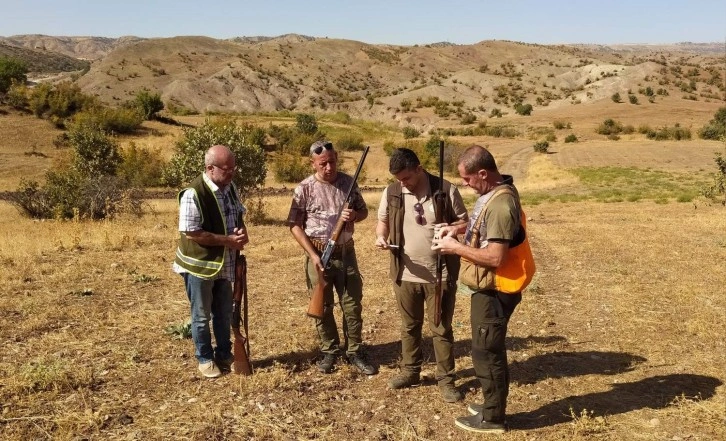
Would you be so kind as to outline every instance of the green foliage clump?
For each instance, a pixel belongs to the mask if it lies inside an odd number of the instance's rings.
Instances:
[[[101,106],[94,97],[84,94],[78,86],[69,82],[63,82],[56,85],[51,85],[47,83],[40,84],[32,90],[29,100],[29,106],[31,111],[39,118],[47,118],[61,127],[66,119],[81,111],[88,110]]]
[[[165,162],[162,158],[160,149],[150,149],[142,147],[137,147],[135,143],[131,142],[127,148],[121,151],[121,156],[122,160],[118,167],[118,176],[126,180],[127,183],[133,187],[154,187],[162,185],[162,171],[165,166]]]
[[[24,84],[27,80],[27,75],[28,70],[26,65],[23,61],[12,58],[0,57],[0,93],[5,93],[9,90],[13,83]]]
[[[318,128],[317,121],[314,115],[302,113],[296,115],[296,127],[300,133],[308,135],[312,135],[318,132]]]
[[[346,125],[351,124],[352,120],[351,116],[347,113],[342,111],[338,111],[328,116],[329,120],[340,124],[344,124]]]
[[[339,151],[361,151],[365,149],[363,142],[363,138],[359,136],[351,134],[345,134],[333,142],[335,149]],[[309,144],[308,148],[307,152],[309,152]]]
[[[533,146],[534,151],[538,153],[548,153],[549,146],[549,142],[545,141],[540,141],[536,143]]]
[[[500,118],[503,116],[501,109],[497,108],[495,108],[491,110],[489,117],[491,118],[495,117]]]
[[[714,160],[716,164],[716,171],[713,182],[710,186],[706,187],[701,193],[706,197],[715,200],[721,197],[721,204],[726,206],[726,157],[721,153],[717,153]],[[726,147],[726,135],[721,138]]]
[[[137,215],[142,214],[142,202],[139,192],[130,186],[126,180],[116,175],[121,161],[116,142],[96,127],[78,126],[69,131],[68,143],[73,149],[69,163],[60,164],[46,173],[46,184],[41,187],[37,182],[22,180],[18,189],[11,197],[11,202],[23,213],[34,218],[85,219],[102,219],[111,217],[120,212],[130,212]]]
[[[619,93],[615,92],[611,97],[612,101],[616,103],[621,103],[622,101],[622,99]]]
[[[150,120],[155,118],[157,113],[164,109],[164,104],[159,93],[153,94],[146,90],[142,90],[137,92],[130,106],[136,108],[145,120]]]
[[[690,129],[684,128],[677,124],[673,127],[669,127],[665,126],[660,129],[656,130],[652,129],[648,130],[645,134],[648,139],[659,140],[690,140],[692,135]]]
[[[604,135],[615,135],[620,134],[623,130],[623,125],[619,122],[610,118],[608,118],[596,128],[596,133]]]
[[[207,119],[204,124],[198,127],[185,128],[183,138],[177,142],[174,153],[167,167],[163,170],[162,179],[169,186],[179,186],[187,184],[204,170],[204,154],[211,146],[221,144],[227,146],[236,156],[237,171],[234,176],[234,180],[243,198],[251,191],[264,183],[267,171],[264,152],[261,144],[254,144],[259,141],[259,132],[249,124],[237,125],[233,118]]]
[[[95,127],[104,132],[123,134],[132,133],[137,130],[143,121],[143,117],[137,108],[129,108],[127,107],[115,108],[99,107],[86,111],[82,111],[74,115],[71,126],[79,125]]]
[[[523,104],[519,103],[514,106],[514,108],[516,113],[520,115],[526,116],[530,115],[534,107],[530,104]]]
[[[577,136],[573,134],[570,134],[566,136],[564,140],[565,143],[570,143],[577,142],[578,140]]]
[[[404,137],[404,139],[410,139],[419,137],[421,133],[416,129],[415,128],[410,126],[407,126],[402,129],[402,133]]]
[[[299,182],[311,174],[311,166],[308,158],[299,155],[281,152],[277,154],[273,162],[273,168],[276,179],[281,182],[294,183]]]
[[[29,101],[28,99],[29,91],[25,83],[15,82],[17,81],[13,80],[11,85],[5,96],[5,102],[9,105],[17,109],[24,109],[28,107]]]
[[[639,102],[637,96],[633,94],[629,94],[628,96],[630,104],[635,104],[635,105],[639,104]]]
[[[460,120],[461,124],[466,125],[472,124],[476,122],[477,118],[474,114],[470,113],[466,113]]]
[[[571,129],[571,123],[560,120],[557,120],[553,121],[553,127],[557,130],[567,129]]]
[[[726,106],[718,109],[714,116],[714,118],[706,125],[699,130],[699,137],[703,139],[712,140],[717,140],[726,137]]]

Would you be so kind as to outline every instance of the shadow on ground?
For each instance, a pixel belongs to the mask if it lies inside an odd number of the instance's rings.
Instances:
[[[571,421],[570,408],[578,416],[583,409],[591,410],[594,415],[611,415],[624,413],[644,408],[658,409],[668,407],[676,397],[684,396],[688,398],[708,399],[714,396],[716,388],[722,384],[718,378],[693,374],[671,374],[646,378],[635,382],[614,384],[612,390],[604,392],[593,393],[580,396],[574,396],[558,400],[533,411],[516,413],[508,417],[509,424],[518,430],[534,429]]]

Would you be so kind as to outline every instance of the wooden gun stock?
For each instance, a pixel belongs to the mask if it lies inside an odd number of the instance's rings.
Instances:
[[[247,310],[247,287],[246,278],[247,268],[245,256],[237,252],[235,267],[235,277],[233,293],[234,295],[232,315],[232,327],[234,335],[233,351],[234,355],[233,372],[237,374],[251,375],[253,371],[249,358],[249,350]],[[242,314],[244,317],[244,336],[241,329]]]
[[[313,289],[313,292],[308,306],[307,315],[311,317],[319,320],[323,320],[324,310],[324,289],[327,284],[324,278],[324,274],[320,273],[318,276],[318,280]]]
[[[444,214],[446,206],[446,198],[449,196],[445,194],[443,189],[444,185],[443,169],[444,157],[444,141],[441,140],[439,146],[439,183],[438,188],[434,194],[433,199],[435,215],[435,223],[440,224],[444,222]],[[442,301],[444,292],[443,281],[443,259],[440,252],[437,253],[436,276],[434,307],[434,324],[437,328],[441,323],[442,309]]]

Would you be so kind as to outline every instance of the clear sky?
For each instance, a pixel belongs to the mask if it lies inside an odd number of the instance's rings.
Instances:
[[[239,36],[274,36],[291,33],[320,37],[351,39],[369,43],[411,45],[446,41],[459,44],[469,44],[492,39],[546,44],[569,43],[595,43],[602,44],[635,43],[722,42],[726,41],[726,0],[474,0],[424,0],[410,1],[388,0],[257,0],[0,0],[0,36],[24,34],[42,34],[58,36],[96,36],[117,37],[127,35],[142,37],[167,37],[183,35],[201,35],[217,38],[229,38]]]

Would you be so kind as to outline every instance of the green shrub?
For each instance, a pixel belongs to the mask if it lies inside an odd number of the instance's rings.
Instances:
[[[635,105],[639,104],[639,102],[637,96],[632,94],[629,94],[628,96],[630,104],[635,104]]]
[[[474,124],[472,123],[476,122],[477,118],[474,114],[470,113],[467,113],[461,118],[460,123],[464,125]]]
[[[5,102],[9,105],[17,109],[25,109],[29,106],[28,92],[28,88],[24,83],[20,83],[13,80],[13,81],[5,97]]]
[[[135,143],[131,142],[127,148],[121,151],[121,156],[122,160],[118,168],[118,176],[124,179],[133,187],[154,187],[162,185],[162,171],[165,165],[160,149],[153,150],[141,147],[137,147]]]
[[[341,151],[361,151],[365,149],[362,137],[350,134],[346,134],[334,142],[335,149]],[[309,145],[308,147],[308,153],[309,151]]]
[[[347,125],[351,123],[352,122],[352,118],[351,117],[348,113],[341,111],[337,111],[329,116],[330,121],[338,123]]]
[[[668,127],[666,126],[658,130],[649,130],[646,134],[647,139],[659,140],[691,140],[691,133],[690,129],[680,127],[677,123],[675,127]]]
[[[408,139],[415,138],[419,136],[420,136],[420,132],[416,129],[415,128],[410,126],[407,126],[402,129],[402,133],[404,137],[404,139]]]
[[[106,175],[115,176],[121,161],[117,143],[106,135],[103,131],[96,127],[85,125],[75,125],[68,131],[69,143],[74,148],[73,167],[84,175],[92,178],[101,175]]]
[[[237,171],[234,180],[243,198],[251,191],[263,183],[267,172],[264,152],[261,145],[253,144],[257,133],[251,125],[245,124],[238,126],[232,118],[207,119],[204,124],[198,127],[191,127],[185,128],[183,138],[177,142],[174,153],[169,163],[162,172],[162,180],[166,185],[177,186],[187,183],[204,171],[204,153],[213,145],[222,144],[230,148],[236,156]]]
[[[551,133],[546,135],[545,140],[548,142],[556,142],[557,140],[557,136],[553,133]]]
[[[718,109],[714,116],[714,118],[706,125],[699,130],[699,137],[703,139],[716,140],[726,136],[726,106],[725,106]]]
[[[612,101],[616,103],[621,103],[622,101],[620,94],[616,92],[611,97]]]
[[[717,153],[714,160],[717,168],[714,177],[713,184],[703,190],[702,192],[705,197],[715,200],[717,200],[720,196],[722,205],[726,205],[726,157],[721,153]],[[726,134],[720,138],[726,147]]]
[[[550,144],[546,141],[539,141],[533,145],[534,151],[538,153],[548,153],[549,145]]]
[[[531,104],[522,104],[520,103],[515,105],[514,109],[517,114],[525,116],[529,116],[532,112],[533,108]]]
[[[0,93],[5,93],[9,90],[13,83],[24,84],[27,80],[27,75],[28,70],[26,64],[21,60],[5,57],[0,57]]]
[[[303,134],[311,135],[317,133],[318,129],[317,121],[314,115],[310,114],[301,113],[296,115],[296,126],[299,132]]]
[[[153,94],[146,90],[142,90],[136,93],[135,98],[132,103],[132,106],[136,108],[145,120],[149,120],[154,119],[157,113],[164,109],[164,104],[159,93]]]
[[[575,134],[570,134],[566,136],[564,140],[565,143],[571,143],[579,141]]]
[[[138,129],[143,121],[143,117],[137,108],[120,107],[122,108],[95,108],[90,110],[77,113],[73,118],[73,122],[70,126],[79,125],[95,127],[105,132],[123,134],[132,133]]]
[[[638,126],[637,132],[640,134],[647,134],[652,131],[652,129],[649,125],[645,124]]]
[[[495,108],[491,110],[489,117],[492,118],[494,117],[501,118],[503,115],[502,111],[498,108]]]
[[[296,183],[301,181],[312,173],[311,165],[307,156],[305,157],[298,155],[286,153],[278,153],[273,162],[273,168],[276,179],[281,182],[292,183]]]
[[[623,125],[619,122],[609,118],[603,121],[605,122],[600,124],[596,130],[596,133],[604,135],[620,134],[623,130]]]

